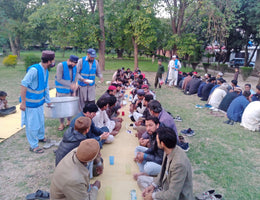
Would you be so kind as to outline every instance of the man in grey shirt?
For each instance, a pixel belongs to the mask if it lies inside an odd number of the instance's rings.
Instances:
[[[57,69],[55,80],[56,92],[57,90],[56,96],[59,97],[75,96],[76,92],[76,82],[75,77],[76,79],[76,74],[77,70],[76,69],[76,65],[78,61],[78,57],[74,55],[71,55],[69,59],[66,61],[62,62],[58,64]],[[64,118],[61,118],[60,121],[60,125],[57,129],[61,131],[64,130]],[[65,126],[69,126],[70,124],[70,117],[68,117],[67,120],[67,125]]]
[[[96,76],[99,77],[101,82],[103,82],[103,76],[100,69],[99,64],[97,60],[95,60],[96,55],[96,51],[91,48],[87,50],[87,56],[83,57],[84,58],[79,59],[77,66],[77,78],[79,87],[78,89],[79,103],[79,107],[80,111],[81,111],[86,103],[95,103],[95,80]]]

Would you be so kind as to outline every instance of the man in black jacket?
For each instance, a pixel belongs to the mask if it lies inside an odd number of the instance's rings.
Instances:
[[[150,144],[150,148],[145,147],[141,146],[136,147],[135,154],[136,157],[134,159],[137,163],[139,167],[140,171],[140,173],[134,174],[134,178],[137,180],[138,176],[143,175],[149,175],[154,176],[158,175],[161,169],[161,165],[163,158],[163,151],[157,147],[156,134],[155,132],[160,125],[159,119],[158,118],[153,116],[149,116],[145,121],[146,129],[149,135]]]
[[[87,135],[90,129],[92,122],[91,124],[91,119],[87,117],[78,117],[80,118],[76,119],[74,129],[73,127],[69,127],[65,132],[62,140],[58,148],[55,153],[56,157],[56,163],[55,161],[56,167],[58,164],[70,151],[79,146],[80,142],[87,139]],[[103,169],[102,159],[99,154],[95,159],[95,160],[88,164],[88,166],[90,173],[90,178],[92,178],[94,172],[94,175],[98,175],[102,173]],[[95,169],[94,171],[92,170]]]
[[[91,123],[90,129],[86,136],[88,139],[91,138],[96,139],[99,143],[101,148],[104,143],[112,143],[114,139],[114,138],[108,131],[110,130],[106,127],[104,127],[100,128],[96,127],[93,121],[91,121]],[[96,116],[96,112],[98,111],[98,108],[96,104],[92,103],[85,105],[82,112],[81,112],[73,118],[71,122],[70,127],[74,128],[75,122],[79,117],[87,117],[91,119],[91,120]]]
[[[213,77],[209,79],[207,83],[203,88],[202,91],[202,96],[201,100],[203,101],[207,101],[210,94],[211,89],[213,88],[215,83],[216,79],[217,78]]]
[[[87,117],[79,117],[75,122],[75,127],[69,127],[65,132],[62,140],[59,146],[59,147],[55,153],[56,155],[56,166],[57,166],[61,159],[68,153],[73,149],[79,146],[80,142],[86,139],[87,139],[86,134],[89,132],[91,124],[91,119]]]

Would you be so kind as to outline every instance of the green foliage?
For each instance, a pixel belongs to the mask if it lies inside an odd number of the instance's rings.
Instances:
[[[68,46],[73,46],[77,48],[84,49],[89,47],[96,48],[98,47],[98,40],[100,36],[99,27],[98,16],[97,12],[91,13],[86,6],[84,1],[79,1],[73,0],[69,1],[57,0],[55,1],[50,1],[49,3],[42,6],[35,12],[29,17],[30,29],[33,34],[32,30],[33,31],[38,33],[35,36],[42,45],[49,38],[50,45],[54,46],[58,46],[64,49]]]
[[[203,68],[204,68],[206,74],[208,71],[208,69],[210,65],[210,63],[202,63],[203,64]]]
[[[28,54],[24,57],[23,61],[24,59],[24,66],[26,70],[29,66],[30,66],[34,64],[39,63],[41,61],[40,57],[35,55],[36,54]]]
[[[201,54],[202,42],[197,40],[196,35],[192,34],[183,34],[180,36],[179,36],[175,34],[171,36],[171,37],[166,48],[170,50],[173,49],[177,48],[177,53],[179,57],[186,59],[190,59],[194,61],[199,61],[201,58]]]
[[[164,62],[169,62],[169,58],[165,56],[160,55],[156,55],[156,58],[160,59]]]
[[[226,64],[219,64],[219,69],[223,74],[227,71],[228,67],[228,65]]]
[[[17,55],[9,55],[3,59],[3,64],[8,67],[15,67],[17,64]]]
[[[137,44],[142,46],[145,48],[149,48],[151,43],[156,40],[154,18],[155,20],[155,14],[152,8],[153,4],[153,1],[149,2],[144,0],[140,1],[131,0],[126,2],[124,16],[123,16],[127,23],[126,23],[124,28],[124,32],[128,37],[133,38]]]
[[[198,67],[199,62],[193,61],[192,63],[191,61],[192,68],[195,72],[197,65]]]
[[[253,68],[251,67],[243,67],[239,68],[241,69],[241,74],[244,81],[246,81],[246,80],[251,74],[253,70]]]

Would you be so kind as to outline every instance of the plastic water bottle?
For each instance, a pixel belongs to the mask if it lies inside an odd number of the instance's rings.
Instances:
[[[131,200],[137,200],[136,191],[137,190],[132,189],[134,190],[131,190],[130,195],[131,193]]]
[[[132,100],[132,95],[130,95],[129,98],[129,102],[133,101]]]

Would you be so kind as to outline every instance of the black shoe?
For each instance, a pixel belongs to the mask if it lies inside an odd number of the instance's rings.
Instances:
[[[135,122],[135,120],[133,116],[130,117],[130,118],[132,122]]]
[[[231,119],[229,124],[231,125],[234,125],[234,121],[232,120]]]
[[[228,120],[223,122],[223,123],[230,124],[231,120],[230,119]]]

